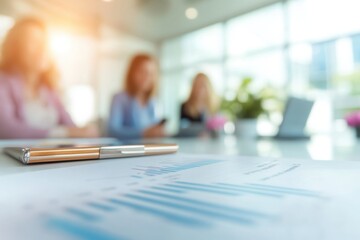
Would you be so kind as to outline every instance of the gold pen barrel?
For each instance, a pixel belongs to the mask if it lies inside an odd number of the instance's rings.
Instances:
[[[52,162],[65,161],[88,160],[94,160],[100,158],[100,147],[77,147],[75,148],[68,148],[64,149],[58,148],[34,148],[30,150],[30,153],[28,163],[33,163]]]
[[[168,154],[175,153],[177,152],[179,147],[178,146],[177,144],[146,144],[145,147],[145,155],[151,155]]]

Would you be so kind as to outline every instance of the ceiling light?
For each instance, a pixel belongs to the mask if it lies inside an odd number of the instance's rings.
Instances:
[[[109,3],[113,1],[114,0],[103,0],[101,1]]]
[[[191,20],[196,19],[198,16],[198,12],[196,8],[190,7],[186,9],[185,14],[186,17]]]

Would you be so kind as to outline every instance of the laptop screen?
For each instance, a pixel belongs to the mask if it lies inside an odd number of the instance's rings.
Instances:
[[[314,103],[313,101],[293,97],[289,97],[284,113],[282,122],[279,129],[277,136],[280,137],[301,137],[305,136],[304,131],[310,114]]]

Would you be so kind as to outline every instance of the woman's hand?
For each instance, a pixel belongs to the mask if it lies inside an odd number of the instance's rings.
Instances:
[[[158,138],[165,137],[165,135],[164,126],[160,124],[156,124],[158,125],[154,125],[144,130],[143,135],[144,138]]]

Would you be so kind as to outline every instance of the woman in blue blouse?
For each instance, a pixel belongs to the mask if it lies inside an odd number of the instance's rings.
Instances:
[[[137,54],[131,61],[125,81],[124,91],[117,94],[113,97],[109,121],[108,125],[109,135],[120,139],[130,139],[149,138],[164,137],[164,127],[156,117],[155,110],[155,105],[153,97],[157,82],[158,74],[158,68],[156,60],[147,54]]]

